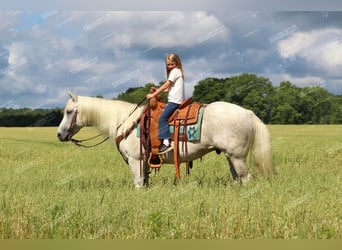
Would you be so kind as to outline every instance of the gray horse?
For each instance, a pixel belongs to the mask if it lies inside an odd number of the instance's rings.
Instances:
[[[271,140],[268,129],[256,115],[251,111],[230,103],[222,102],[215,102],[205,106],[205,109],[203,113],[201,137],[198,142],[188,142],[187,153],[187,158],[180,145],[180,162],[192,161],[214,150],[219,151],[224,153],[228,161],[232,175],[235,181],[239,180],[244,184],[248,182],[251,178],[246,162],[247,156],[250,150],[255,164],[262,175],[268,177],[273,175],[274,171],[272,163]],[[84,126],[96,126],[102,133],[115,140],[116,137],[123,134],[142,114],[144,107],[142,106],[135,109],[136,105],[127,102],[110,100],[80,96],[76,96],[70,93],[71,98],[67,103],[64,112],[64,116],[58,128],[57,135],[60,141],[70,141],[75,134]],[[148,182],[147,164],[141,164],[140,147],[140,140],[134,132],[120,142],[118,149],[128,164],[133,175],[135,187],[139,188]],[[173,152],[161,155],[164,163],[173,164]],[[129,113],[132,109],[134,111],[130,116]]]

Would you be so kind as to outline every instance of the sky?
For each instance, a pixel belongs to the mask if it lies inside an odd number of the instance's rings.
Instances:
[[[143,5],[138,1],[124,1],[121,7],[107,7],[108,1],[99,0],[97,6],[91,6],[82,1],[73,5],[71,0],[65,5],[45,6],[35,0],[29,6],[15,5],[16,1],[0,8],[0,107],[11,108],[46,108],[63,107],[68,99],[68,91],[81,95],[92,96],[101,95],[105,98],[111,99],[129,88],[143,86],[148,82],[157,83],[165,80],[165,54],[176,53],[181,57],[185,74],[186,95],[191,97],[195,84],[207,77],[225,78],[245,73],[251,73],[267,78],[277,87],[281,81],[289,81],[299,87],[320,86],[335,94],[342,94],[342,11],[332,5],[325,7],[312,0],[309,4],[294,6],[273,6],[277,1],[255,5],[256,1],[249,1],[250,5],[243,5],[244,1],[222,1],[212,0],[210,6],[207,2],[192,0],[188,1],[180,7],[161,7],[150,3]]]

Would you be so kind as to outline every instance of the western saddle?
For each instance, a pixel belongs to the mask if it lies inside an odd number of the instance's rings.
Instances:
[[[163,163],[161,155],[157,153],[162,142],[158,137],[158,124],[159,118],[166,104],[165,102],[161,101],[161,97],[159,96],[149,100],[149,102],[140,120],[140,135],[141,147],[144,147],[145,151],[145,158],[150,168],[159,170]],[[197,102],[193,102],[192,97],[182,102],[174,113],[173,113],[169,119],[169,125],[174,127],[173,133],[171,133],[171,137],[174,146],[173,151],[173,155],[176,177],[180,179],[179,141],[183,143],[182,149],[183,148],[186,158],[186,173],[188,176],[189,170],[189,163],[187,159],[187,143],[188,139],[187,134],[187,125],[195,124],[198,119],[199,110],[203,105]]]

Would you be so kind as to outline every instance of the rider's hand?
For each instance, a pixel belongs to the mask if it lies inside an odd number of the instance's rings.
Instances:
[[[154,97],[154,96],[155,95],[150,93],[146,95],[146,98],[149,100]]]

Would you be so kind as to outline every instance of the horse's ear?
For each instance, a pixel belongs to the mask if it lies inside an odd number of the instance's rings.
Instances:
[[[70,97],[73,101],[73,102],[77,102],[78,99],[76,95],[75,95],[69,91],[68,93]]]

